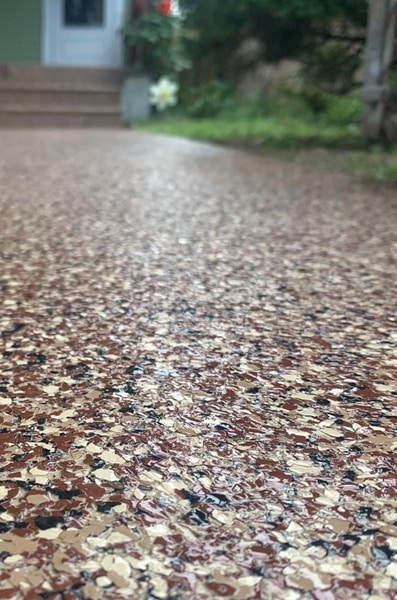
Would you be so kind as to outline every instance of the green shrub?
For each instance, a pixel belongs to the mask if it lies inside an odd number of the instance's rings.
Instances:
[[[220,114],[228,99],[234,94],[229,84],[215,81],[206,84],[199,87],[191,88],[188,93],[184,92],[183,103],[187,116],[194,119],[203,119],[216,117]]]
[[[234,119],[218,117],[214,119],[167,121],[149,123],[147,128],[157,132],[205,140],[223,141],[254,144],[266,148],[295,148],[322,147],[355,148],[360,145],[360,138],[358,128],[353,126],[345,127],[326,125],[295,118],[290,119],[286,117],[282,119],[278,116],[268,116],[257,118]]]
[[[393,90],[397,90],[397,68],[395,68],[391,74],[390,80],[390,84]]]
[[[122,37],[126,53],[126,61],[134,73],[144,73],[155,79],[165,75],[178,76],[191,66],[184,53],[182,45],[184,32],[180,27],[176,18],[163,15],[156,11],[151,11],[132,21],[128,19],[121,30]]]
[[[254,119],[272,116],[277,116],[284,118],[312,119],[314,111],[309,108],[306,101],[299,95],[288,93],[281,93],[277,96],[271,96],[264,94],[254,94],[250,96],[242,96],[238,94],[230,83],[212,82],[204,85],[194,87],[186,85],[182,88],[182,111],[187,117],[195,119],[221,118],[240,119]]]
[[[262,94],[257,94],[246,97],[242,97],[235,93],[233,93],[226,98],[224,102],[220,113],[222,117],[239,118],[243,119],[246,118],[256,118],[266,116],[272,113],[273,108],[271,99],[269,97]]]
[[[356,74],[359,68],[361,60],[359,51],[346,46],[339,42],[335,41],[329,41],[320,45],[309,55],[305,57],[305,67],[304,72],[306,79],[309,84],[314,84],[327,93],[338,94],[344,94],[351,91],[356,86]]]
[[[313,86],[306,86],[301,93],[301,97],[314,116],[329,124],[334,125],[346,126],[359,123],[361,118],[362,106],[360,98],[356,95],[338,95],[326,93],[320,89]]]
[[[329,95],[318,88],[310,85],[306,85],[300,93],[301,97],[309,109],[314,115],[324,114],[327,108],[329,99]]]
[[[330,123],[334,125],[341,125],[339,126],[357,124],[360,122],[362,111],[362,107],[360,99],[356,96],[347,96],[343,97],[333,96],[329,96],[324,115],[325,119]]]
[[[313,115],[307,105],[299,95],[295,95],[289,92],[284,92],[276,96],[263,94],[256,94],[249,97],[242,97],[235,94],[228,97],[224,103],[220,115],[223,119],[227,117],[238,119],[254,119],[266,117],[278,117],[281,119],[286,119],[311,120]]]

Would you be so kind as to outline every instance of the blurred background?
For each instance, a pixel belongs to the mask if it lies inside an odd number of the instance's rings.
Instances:
[[[397,0],[0,0],[0,127],[37,127],[136,126],[157,132],[250,147],[288,159],[348,172],[378,180],[397,181],[397,163],[395,146],[397,139],[397,67],[396,36]]]
[[[154,131],[202,139],[253,146],[285,158],[351,172],[376,179],[397,180],[397,161],[393,146],[397,139],[395,95],[397,91],[396,4],[393,0],[292,0],[180,0],[162,4],[168,17],[154,27],[149,15],[135,23],[135,36],[140,28],[145,51],[153,62],[147,65],[153,79],[166,75],[179,84],[178,105],[170,111],[157,110],[157,119],[149,126]]]

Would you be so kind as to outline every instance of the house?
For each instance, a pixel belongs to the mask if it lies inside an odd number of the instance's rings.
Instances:
[[[121,124],[120,91],[125,72],[122,40],[120,30],[131,4],[131,0],[0,0],[0,126],[48,126],[55,125],[76,126],[99,125],[103,126]]]

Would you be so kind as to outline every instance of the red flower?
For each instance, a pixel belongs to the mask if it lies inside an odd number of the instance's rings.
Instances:
[[[172,7],[172,1],[170,0],[161,0],[158,6],[158,11],[162,14],[166,16],[167,16],[171,15]]]

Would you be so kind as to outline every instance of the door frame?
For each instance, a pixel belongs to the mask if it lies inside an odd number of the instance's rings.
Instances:
[[[42,26],[41,45],[42,65],[55,65],[54,58],[56,54],[56,41],[57,28],[53,25],[57,17],[57,3],[52,0],[41,0],[42,6]],[[121,26],[126,10],[126,4],[125,0],[111,0],[111,4],[113,5],[117,3],[117,16]],[[121,40],[120,43],[120,63],[119,67],[122,67],[122,60],[123,54]],[[111,68],[109,67],[103,66],[106,68]]]
[[[42,64],[47,65],[51,65],[51,52],[53,48],[54,41],[53,36],[51,25],[51,0],[41,0],[42,20],[41,50],[42,58]]]

